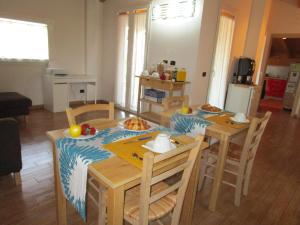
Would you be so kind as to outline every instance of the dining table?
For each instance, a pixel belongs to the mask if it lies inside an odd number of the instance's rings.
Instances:
[[[125,195],[127,190],[141,183],[141,178],[142,170],[117,155],[114,155],[104,160],[94,162],[88,165],[88,174],[100,184],[101,188],[105,188],[107,192],[107,225],[119,225],[123,224],[123,215]],[[56,207],[57,217],[57,225],[67,225],[67,200],[64,194],[59,173],[59,164],[57,146],[57,141],[64,138],[64,132],[66,129],[47,131],[47,135],[52,144],[53,156],[53,162],[55,181]],[[180,224],[184,225],[188,224],[192,224],[192,219],[199,177],[201,154],[198,154],[192,173],[187,190],[181,214]],[[102,122],[91,124],[98,130],[103,130],[112,128],[118,126],[119,122],[117,119],[112,121]],[[193,142],[196,140],[185,135],[178,135],[175,139],[181,143],[188,144]],[[204,142],[203,143],[200,150],[208,149],[208,143]]]
[[[207,123],[208,123],[205,129],[205,136],[219,140],[219,146],[218,157],[214,174],[213,184],[208,207],[210,211],[216,211],[217,202],[222,182],[225,164],[230,142],[242,143],[243,138],[246,134],[250,124],[248,123],[240,124],[236,124],[231,121],[230,117],[234,116],[234,113],[222,111],[218,113],[216,112],[206,112],[201,110],[201,105],[192,105],[191,108],[195,114],[189,115],[183,115],[180,113],[181,107],[173,107],[164,111],[160,112],[162,124],[167,127],[171,125],[172,118],[174,115],[178,115],[186,120],[198,119],[202,120]]]

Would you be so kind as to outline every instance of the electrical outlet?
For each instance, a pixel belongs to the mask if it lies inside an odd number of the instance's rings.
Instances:
[[[80,89],[80,93],[85,93],[85,90],[84,89]]]

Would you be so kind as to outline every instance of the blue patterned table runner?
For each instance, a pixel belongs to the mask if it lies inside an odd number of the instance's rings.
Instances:
[[[95,137],[83,140],[67,138],[62,138],[57,140],[56,143],[57,154],[59,166],[59,173],[63,192],[66,198],[75,208],[83,219],[86,220],[86,195],[87,179],[88,165],[91,163],[107,159],[114,155],[114,154],[102,148],[102,146],[113,142],[129,138],[157,130],[175,136],[181,134],[173,130],[160,126],[153,130],[142,132],[136,132],[125,130],[119,127],[111,128],[99,131]]]

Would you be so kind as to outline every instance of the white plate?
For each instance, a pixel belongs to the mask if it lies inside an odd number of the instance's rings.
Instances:
[[[96,134],[94,135],[81,135],[78,137],[74,138],[70,135],[69,130],[70,129],[66,129],[63,133],[66,138],[76,139],[81,140],[89,139],[95,137],[98,133],[100,131],[96,130]]]
[[[118,123],[118,125],[121,129],[133,132],[143,132],[155,129],[155,128],[159,126],[157,125],[156,124],[146,120],[144,120],[148,122],[147,123],[150,127],[149,129],[145,130],[132,130],[125,128],[124,127],[124,122],[128,119],[121,121]]]
[[[222,113],[222,111],[218,112],[214,112],[201,109],[201,107],[197,109],[201,110],[200,111],[212,114],[218,114]]]
[[[176,145],[172,143],[170,143],[171,146],[169,150],[165,151],[161,151],[161,149],[157,150],[153,148],[154,142],[154,140],[148,142],[144,145],[141,146],[153,152],[158,153],[165,153],[172,150],[176,148]]]
[[[236,123],[241,123],[239,124],[244,123],[248,123],[251,122],[247,119],[244,121],[237,121],[234,117],[230,117],[230,120]]]
[[[180,109],[178,110],[176,110],[176,112],[182,115],[187,116],[193,116],[197,114],[199,112],[197,110],[193,110],[193,112],[191,113],[186,114],[182,113]]]

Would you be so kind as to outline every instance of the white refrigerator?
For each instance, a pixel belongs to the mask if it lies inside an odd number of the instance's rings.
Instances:
[[[228,111],[236,113],[240,112],[243,113],[248,116],[256,113],[259,101],[259,95],[258,86],[253,85],[233,84],[229,84],[227,94],[225,105],[225,110]]]

